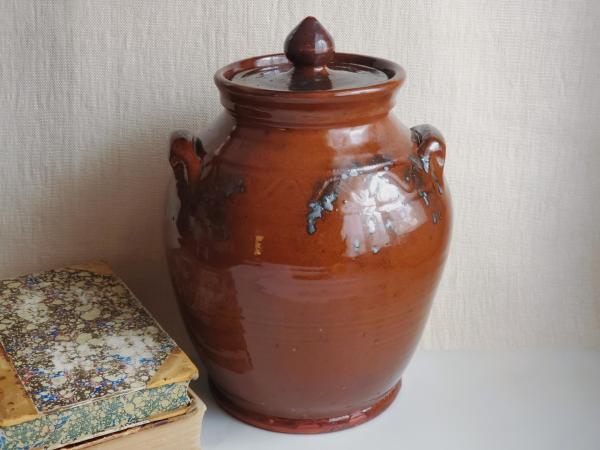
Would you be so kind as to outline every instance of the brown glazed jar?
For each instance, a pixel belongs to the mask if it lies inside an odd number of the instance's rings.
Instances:
[[[208,373],[215,399],[226,411],[245,422],[270,430],[294,433],[314,433],[338,430],[365,422],[385,409],[397,395],[402,374],[422,333],[447,254],[451,224],[450,198],[443,177],[445,145],[442,135],[428,124],[407,129],[391,113],[394,97],[406,74],[400,66],[387,60],[360,55],[335,53],[330,35],[314,18],[307,18],[289,34],[285,44],[286,53],[251,58],[225,66],[214,75],[225,111],[201,137],[178,131],[171,140],[170,159],[176,182],[168,209],[167,249],[171,276],[184,321]]]

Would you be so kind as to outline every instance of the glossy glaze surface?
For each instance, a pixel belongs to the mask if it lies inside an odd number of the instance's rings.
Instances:
[[[335,56],[388,71],[388,81],[376,86],[335,91],[277,92],[238,84],[231,80],[238,72],[284,60],[283,54],[237,62],[219,71],[215,77],[226,112],[199,138],[181,132],[173,137],[170,157],[176,180],[168,212],[168,258],[176,294],[187,327],[206,366],[221,403],[238,418],[275,431],[306,432],[330,431],[357,424],[373,416],[364,411],[380,411],[387,405],[422,332],[446,256],[451,223],[450,201],[442,175],[446,149],[442,137],[433,127],[423,126],[407,129],[390,112],[395,92],[405,76],[400,67],[388,61],[354,55]],[[331,420],[342,417],[361,418],[347,421]]]

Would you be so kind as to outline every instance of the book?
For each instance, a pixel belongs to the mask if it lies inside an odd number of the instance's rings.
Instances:
[[[93,262],[0,281],[0,449],[51,449],[169,417],[184,414],[191,403],[187,386],[199,374],[194,364],[161,327],[127,287],[105,263]]]
[[[67,450],[120,450],[124,449],[133,450],[159,449],[164,450],[201,450],[200,442],[202,422],[206,407],[194,392],[190,390],[191,404],[184,414],[159,420],[127,429],[75,444],[63,448]]]

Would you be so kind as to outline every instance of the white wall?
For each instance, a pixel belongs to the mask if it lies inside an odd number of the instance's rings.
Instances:
[[[306,15],[316,15],[332,33],[340,50],[377,55],[401,62],[408,72],[408,80],[399,97],[396,112],[407,126],[429,122],[443,130],[448,142],[447,178],[454,198],[456,220],[450,258],[423,343],[427,347],[447,348],[527,345],[562,341],[600,344],[600,2],[588,1],[292,1],[42,1],[4,0],[0,2],[0,276],[8,276],[98,257],[110,261],[177,339],[185,340],[168,281],[162,248],[162,209],[170,170],[165,153],[169,131],[181,128],[202,129],[221,109],[211,75],[222,65],[240,58],[280,50],[287,32]]]

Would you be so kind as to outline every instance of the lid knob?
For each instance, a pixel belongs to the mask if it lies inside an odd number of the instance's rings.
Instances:
[[[284,48],[286,56],[293,64],[297,68],[307,68],[311,67],[317,69],[322,68],[334,58],[334,45],[332,37],[316,18],[309,16],[304,19],[290,32],[285,41]]]

